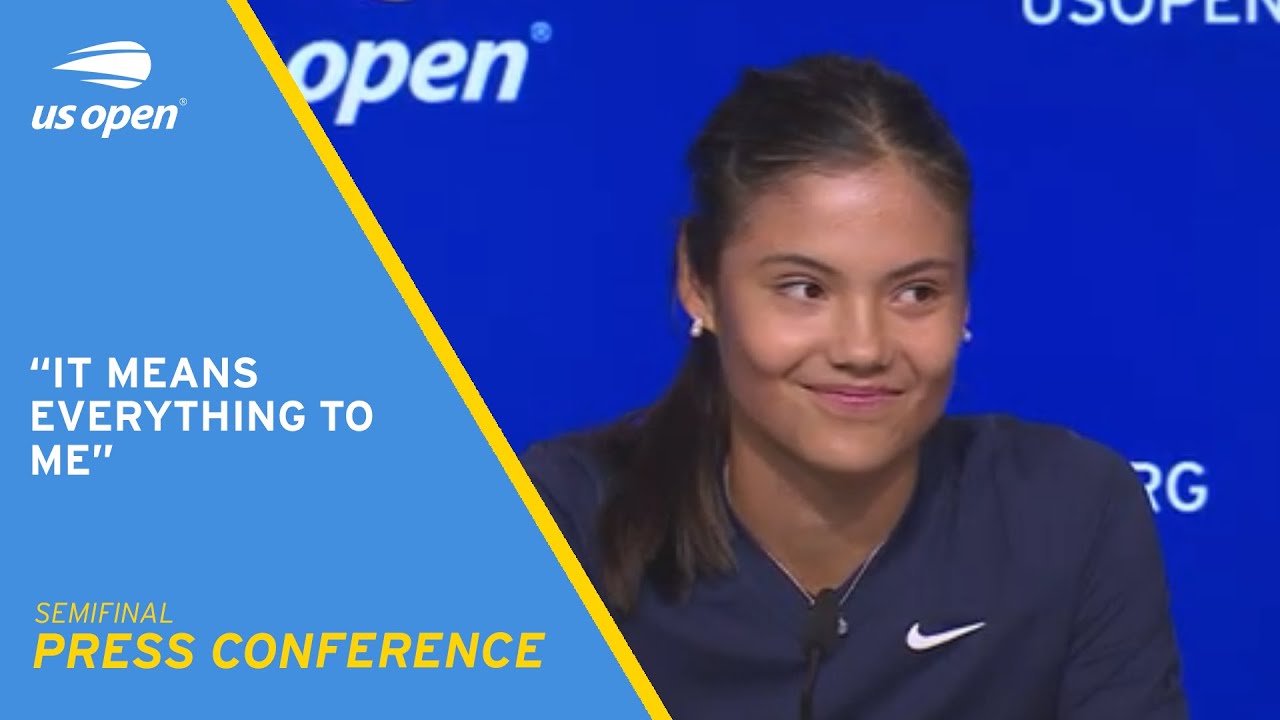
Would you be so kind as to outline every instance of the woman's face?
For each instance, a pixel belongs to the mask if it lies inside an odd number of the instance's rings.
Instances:
[[[964,252],[958,219],[900,164],[888,161],[861,170],[838,174],[796,176],[753,200],[739,230],[726,242],[714,288],[702,288],[686,276],[682,291],[687,308],[717,336],[736,437],[758,438],[802,462],[829,472],[865,474],[885,467],[911,449],[943,411],[950,392],[954,366],[967,315]]]

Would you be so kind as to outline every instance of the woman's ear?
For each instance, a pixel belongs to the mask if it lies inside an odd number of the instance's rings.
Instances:
[[[697,276],[689,259],[686,228],[687,223],[682,223],[677,248],[677,290],[680,302],[691,319],[690,334],[696,337],[704,332],[715,333],[714,308],[710,293]]]

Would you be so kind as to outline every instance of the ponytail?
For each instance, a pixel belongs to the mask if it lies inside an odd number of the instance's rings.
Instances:
[[[721,495],[721,470],[727,442],[726,404],[714,336],[695,337],[675,378],[665,395],[649,408],[607,430],[604,447],[606,461],[617,481],[602,510],[599,528],[602,556],[602,580],[606,602],[623,615],[631,610],[647,577],[665,600],[675,601],[684,596],[697,575],[729,570],[733,563],[728,541],[726,514]]]

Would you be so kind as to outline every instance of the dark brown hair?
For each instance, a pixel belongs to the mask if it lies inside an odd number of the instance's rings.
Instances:
[[[973,250],[969,230],[971,179],[967,159],[942,118],[916,84],[873,61],[828,54],[803,58],[778,69],[745,71],[734,91],[718,105],[686,156],[693,190],[693,210],[684,220],[678,248],[693,275],[706,287],[714,287],[721,251],[753,197],[771,185],[799,172],[858,169],[892,156],[919,176],[963,222],[966,259],[971,267]],[[728,435],[726,401],[715,337],[706,333],[692,342],[672,384],[655,404],[618,422],[604,433],[604,456],[615,483],[600,515],[603,595],[616,613],[628,613],[645,578],[667,599],[679,599],[699,575],[729,571],[733,564],[720,481]]]

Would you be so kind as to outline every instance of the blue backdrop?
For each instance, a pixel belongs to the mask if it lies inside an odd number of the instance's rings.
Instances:
[[[606,419],[653,398],[669,377],[683,342],[684,321],[673,312],[668,275],[674,227],[687,202],[681,156],[708,111],[747,64],[774,64],[819,50],[874,56],[918,80],[951,120],[976,167],[978,253],[971,342],[964,352],[953,408],[1002,411],[1068,424],[1126,452],[1147,482],[1167,552],[1192,707],[1197,718],[1274,718],[1280,709],[1269,682],[1276,610],[1271,552],[1280,536],[1270,515],[1280,495],[1269,452],[1278,434],[1280,300],[1267,289],[1280,260],[1273,221],[1280,127],[1280,3],[1275,0],[1005,0],[980,4],[918,0],[867,2],[597,2],[256,0],[254,7],[513,445]]]

